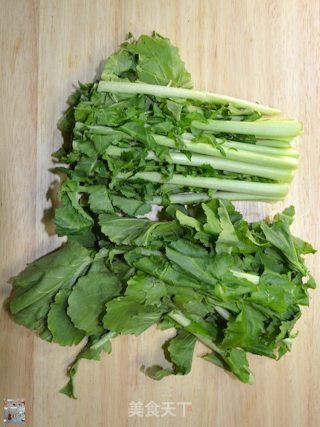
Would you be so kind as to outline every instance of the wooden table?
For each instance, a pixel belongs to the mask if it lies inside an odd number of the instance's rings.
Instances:
[[[320,70],[320,3],[316,0],[240,0],[236,1],[156,0],[91,1],[73,0],[1,0],[1,82],[0,147],[1,208],[0,225],[1,300],[5,300],[10,292],[9,278],[18,273],[27,263],[60,245],[51,226],[50,196],[55,190],[49,188],[56,178],[48,170],[52,166],[50,153],[60,147],[62,140],[56,126],[68,95],[77,81],[92,81],[99,73],[104,59],[116,49],[129,31],[138,36],[155,30],[169,37],[178,46],[198,89],[206,89],[276,106],[289,115],[304,121],[305,133],[300,139],[301,165],[284,205],[295,204],[297,214],[294,231],[320,248],[319,228],[320,132],[319,74]],[[80,367],[77,383],[78,400],[74,401],[57,392],[65,382],[64,369],[77,350],[46,343],[32,333],[12,322],[5,309],[1,308],[0,398],[26,398],[28,427],[120,427],[157,426],[230,427],[314,427],[320,426],[320,331],[319,290],[312,294],[310,307],[298,323],[299,334],[292,351],[279,362],[259,357],[249,357],[257,379],[253,386],[244,385],[221,370],[196,357],[191,375],[174,377],[157,382],[145,377],[138,368],[162,361],[160,346],[166,335],[154,329],[137,338],[123,336],[115,341],[112,356],[104,355],[102,362],[84,361]],[[177,416],[151,417],[128,416],[129,408],[138,401],[145,405],[152,401],[159,405],[170,401],[175,408]],[[249,220],[276,212],[282,205],[242,204]],[[318,255],[308,263],[319,282]],[[180,402],[192,402],[192,411],[188,410],[184,418]],[[202,347],[198,345],[197,354],[201,353]]]

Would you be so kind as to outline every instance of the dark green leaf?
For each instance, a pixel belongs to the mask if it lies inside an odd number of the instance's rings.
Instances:
[[[52,253],[36,261],[28,266],[25,271],[15,278],[13,285],[14,289],[14,294],[10,304],[10,310],[16,322],[40,333],[46,328],[46,319],[48,312],[56,294],[61,289],[71,289],[78,278],[85,273],[92,260],[87,249],[75,242],[72,242]]]

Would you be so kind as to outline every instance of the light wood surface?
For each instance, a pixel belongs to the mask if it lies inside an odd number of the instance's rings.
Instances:
[[[273,213],[284,205],[295,204],[297,216],[293,230],[320,249],[319,226],[320,99],[319,88],[320,58],[320,2],[315,0],[240,0],[236,1],[156,0],[99,1],[65,0],[0,0],[1,67],[0,160],[0,239],[1,301],[5,300],[10,292],[9,279],[34,259],[59,246],[59,240],[54,237],[49,222],[51,201],[46,199],[48,189],[55,178],[49,171],[51,164],[50,153],[60,147],[62,141],[56,125],[72,87],[78,81],[92,81],[100,70],[102,61],[117,48],[130,30],[135,36],[155,30],[169,37],[178,46],[193,76],[195,88],[210,90],[261,102],[273,106],[304,122],[304,135],[300,138],[301,164],[288,197],[283,205],[242,204],[248,218],[253,219]],[[311,304],[298,324],[300,332],[291,352],[278,362],[259,357],[249,358],[257,381],[251,386],[242,384],[221,370],[195,357],[192,373],[185,377],[172,377],[156,382],[144,376],[139,367],[163,361],[160,346],[167,334],[152,330],[139,337],[121,337],[115,341],[112,356],[104,355],[102,362],[84,361],[80,367],[77,383],[78,401],[72,401],[57,391],[65,382],[64,369],[76,353],[76,348],[65,348],[45,342],[11,321],[5,309],[1,306],[0,358],[0,398],[25,397],[27,406],[27,427],[141,427],[174,426],[221,427],[320,427],[320,331],[319,290],[312,293]],[[129,404],[133,401],[150,402],[174,402],[177,417],[128,417]],[[320,283],[319,254],[310,260],[309,266]],[[192,409],[183,417],[178,402],[192,402]],[[201,354],[202,347],[197,346],[197,354]]]

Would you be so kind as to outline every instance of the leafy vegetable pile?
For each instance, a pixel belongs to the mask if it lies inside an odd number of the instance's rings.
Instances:
[[[308,288],[315,286],[300,255],[315,252],[310,245],[290,235],[289,226],[293,219],[293,208],[286,209],[269,225],[264,221],[249,225],[228,201],[213,200],[199,207],[196,216],[190,216],[185,209],[172,207],[168,210],[176,219],[155,222],[145,218],[120,217],[107,209],[97,217],[105,240],[100,240],[100,248],[88,249],[73,240],[61,249],[33,263],[15,282],[15,296],[11,303],[11,310],[16,321],[40,333],[43,338],[64,345],[78,344],[86,335],[89,341],[69,369],[70,382],[61,390],[74,398],[74,378],[80,358],[99,359],[101,350],[111,351],[110,340],[118,334],[140,334],[156,322],[162,328],[176,327],[177,335],[169,341],[168,346],[172,369],[154,367],[145,371],[155,379],[171,374],[185,374],[190,371],[194,346],[197,338],[212,351],[203,358],[229,370],[244,382],[252,382],[252,375],[248,366],[246,351],[279,359],[290,347],[293,336],[292,329],[301,312],[300,305],[308,305]]]
[[[228,200],[277,200],[285,197],[297,160],[297,154],[290,142],[301,130],[300,122],[283,118],[277,110],[233,98],[191,90],[191,78],[170,40],[155,34],[126,42],[119,51],[107,60],[100,83],[82,84],[70,100],[70,107],[60,124],[64,132],[71,132],[72,144],[56,153],[55,158],[71,166],[56,168],[67,176],[60,188],[61,207],[55,210],[56,234],[68,237],[68,243],[56,251],[36,261],[15,278],[10,310],[15,321],[39,333],[43,339],[65,345],[79,344],[86,337],[86,343],[68,370],[69,382],[61,391],[74,398],[74,379],[81,358],[99,360],[102,349],[111,352],[111,340],[118,334],[140,334],[155,323],[162,329],[174,327],[178,333],[166,343],[165,353],[172,365],[169,369],[156,366],[145,369],[146,374],[158,380],[170,374],[185,374],[190,371],[195,343],[199,339],[210,351],[202,358],[230,371],[243,382],[250,383],[253,378],[248,366],[247,351],[277,359],[290,350],[294,325],[301,313],[300,306],[308,304],[308,288],[314,288],[315,284],[306,267],[302,255],[315,252],[312,246],[291,235],[289,228],[295,214],[292,207],[277,215],[270,224],[265,221],[248,224]],[[144,217],[155,204],[162,206],[161,221]]]
[[[260,200],[273,201],[283,199],[287,193],[294,171],[298,164],[298,153],[292,146],[292,139],[301,132],[302,127],[300,122],[286,118],[277,110],[254,103],[224,96],[191,90],[192,85],[191,78],[179,56],[177,49],[166,39],[156,34],[152,37],[142,36],[137,40],[125,43],[120,50],[108,58],[99,83],[80,85],[77,96],[72,99],[73,107],[71,111],[75,121],[73,135],[72,151],[67,154],[63,151],[56,153],[57,158],[72,166],[68,169],[62,169],[73,183],[72,191],[90,194],[92,185],[103,183],[111,201],[123,212],[130,214],[144,213],[150,210],[152,203],[166,205],[172,203],[191,204],[206,201],[213,197],[232,200]],[[67,179],[65,186],[67,193],[69,184]],[[78,182],[78,189],[74,188],[74,182]]]

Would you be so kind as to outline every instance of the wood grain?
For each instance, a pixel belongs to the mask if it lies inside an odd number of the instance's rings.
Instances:
[[[103,60],[118,47],[129,31],[137,35],[155,30],[171,38],[178,46],[192,74],[196,88],[211,90],[276,106],[288,114],[304,122],[305,131],[299,142],[301,165],[284,205],[295,204],[297,213],[293,231],[320,248],[319,221],[320,101],[319,87],[320,77],[320,4],[318,0],[237,0],[206,1],[184,0],[1,0],[0,31],[1,43],[0,186],[0,246],[1,300],[5,301],[10,292],[9,279],[35,258],[59,246],[59,240],[50,234],[51,201],[46,199],[47,191],[55,179],[48,169],[52,166],[50,155],[62,142],[56,124],[74,84],[78,81],[90,81],[98,75]],[[199,426],[208,427],[318,427],[320,423],[320,365],[319,290],[313,292],[310,307],[297,325],[300,332],[291,352],[279,362],[251,356],[252,368],[257,375],[254,386],[243,385],[221,370],[195,357],[192,373],[186,377],[166,378],[159,383],[147,378],[139,370],[140,366],[163,362],[159,347],[167,335],[154,329],[137,338],[123,337],[116,339],[112,356],[104,356],[102,362],[82,362],[77,382],[78,401],[71,401],[56,391],[65,383],[64,369],[76,352],[75,348],[67,349],[43,342],[25,329],[12,323],[3,305],[1,309],[0,362],[0,398],[25,397],[27,404],[27,427],[85,426],[122,427]],[[131,401],[151,402],[192,402],[192,409],[183,417],[178,405],[176,417],[128,417],[128,406]],[[253,219],[273,213],[282,206],[248,203],[240,205],[247,217]],[[308,264],[320,283],[318,254]],[[203,350],[199,345],[197,355]]]

